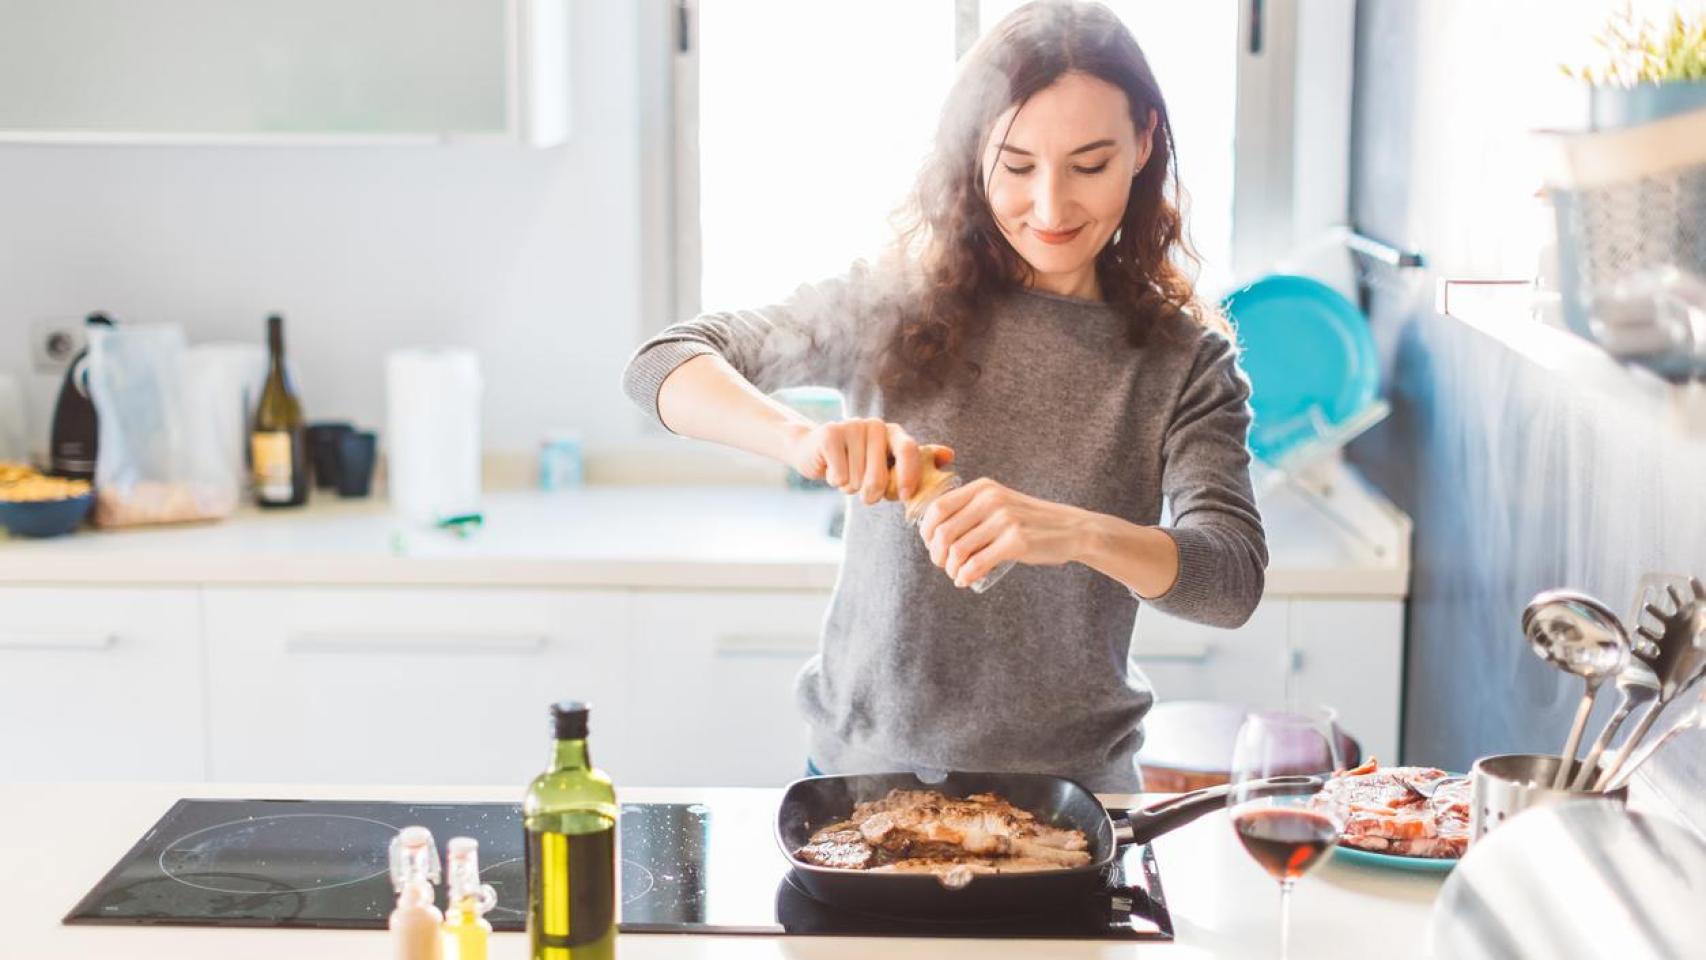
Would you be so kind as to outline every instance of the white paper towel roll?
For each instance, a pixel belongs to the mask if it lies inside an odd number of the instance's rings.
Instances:
[[[386,450],[389,493],[394,510],[407,521],[428,524],[479,511],[481,487],[480,415],[482,384],[477,353],[459,348],[416,348],[392,351],[386,359],[387,435],[382,439]]]

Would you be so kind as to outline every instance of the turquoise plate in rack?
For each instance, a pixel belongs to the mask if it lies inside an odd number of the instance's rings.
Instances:
[[[1378,390],[1378,355],[1367,321],[1358,309],[1335,290],[1309,277],[1272,274],[1224,297],[1222,307],[1234,323],[1242,350],[1239,360],[1252,385],[1251,405],[1254,417],[1249,440],[1252,451],[1266,462],[1277,463],[1290,451],[1321,435],[1325,430],[1349,420],[1374,403]]]

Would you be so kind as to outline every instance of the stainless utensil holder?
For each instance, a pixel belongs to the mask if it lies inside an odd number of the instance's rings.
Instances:
[[[1471,770],[1471,844],[1507,819],[1529,808],[1585,799],[1610,800],[1620,804],[1626,803],[1628,788],[1604,792],[1555,789],[1549,787],[1562,760],[1556,755],[1509,754],[1481,758],[1474,763]],[[1579,761],[1572,762],[1572,777]]]

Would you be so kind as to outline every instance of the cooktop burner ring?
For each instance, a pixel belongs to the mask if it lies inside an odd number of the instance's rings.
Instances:
[[[256,883],[265,882],[265,886],[216,885],[205,882],[207,876],[242,877],[246,874],[216,868],[217,860],[213,859],[220,851],[232,849],[231,845],[206,848],[210,844],[217,844],[218,840],[203,840],[200,844],[186,845],[192,839],[224,831],[272,822],[310,820],[356,823],[379,828],[374,837],[383,840],[376,849],[388,851],[390,838],[400,832],[398,827],[380,820],[347,814],[323,813],[288,813],[266,815],[233,820],[192,831],[167,844],[156,860],[162,873],[177,883],[210,892],[245,896],[262,895],[304,894],[358,884],[387,874],[389,863],[380,863],[360,875],[297,887],[279,886],[274,878],[253,877]],[[359,849],[374,850],[351,843]],[[358,867],[372,866],[357,863]],[[240,842],[234,849],[242,849]]]
[[[623,882],[619,886],[622,905],[630,904],[650,894],[657,886],[656,874],[651,868],[632,858],[622,856],[620,860]],[[483,867],[480,872],[483,880],[491,881],[493,874],[504,868],[525,862],[523,857],[511,857]],[[522,917],[525,911],[505,906],[500,903],[492,908],[492,912]],[[640,875],[642,882],[630,886],[627,880],[629,868]]]

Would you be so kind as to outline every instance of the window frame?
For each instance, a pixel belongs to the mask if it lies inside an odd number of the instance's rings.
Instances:
[[[1347,222],[1349,211],[1351,87],[1354,52],[1355,0],[1239,0],[1231,262],[1227,267],[1234,288],[1269,272]],[[642,92],[661,107],[661,121],[645,121],[642,142],[645,236],[642,243],[643,334],[699,314],[702,261],[698,143],[698,0],[649,0],[642,15]],[[954,5],[956,55],[963,55],[979,35],[980,0],[933,0]],[[1311,264],[1317,272],[1350,274],[1349,255],[1337,247],[1332,258]],[[1298,89],[1311,90],[1310,98],[1297,97]]]

